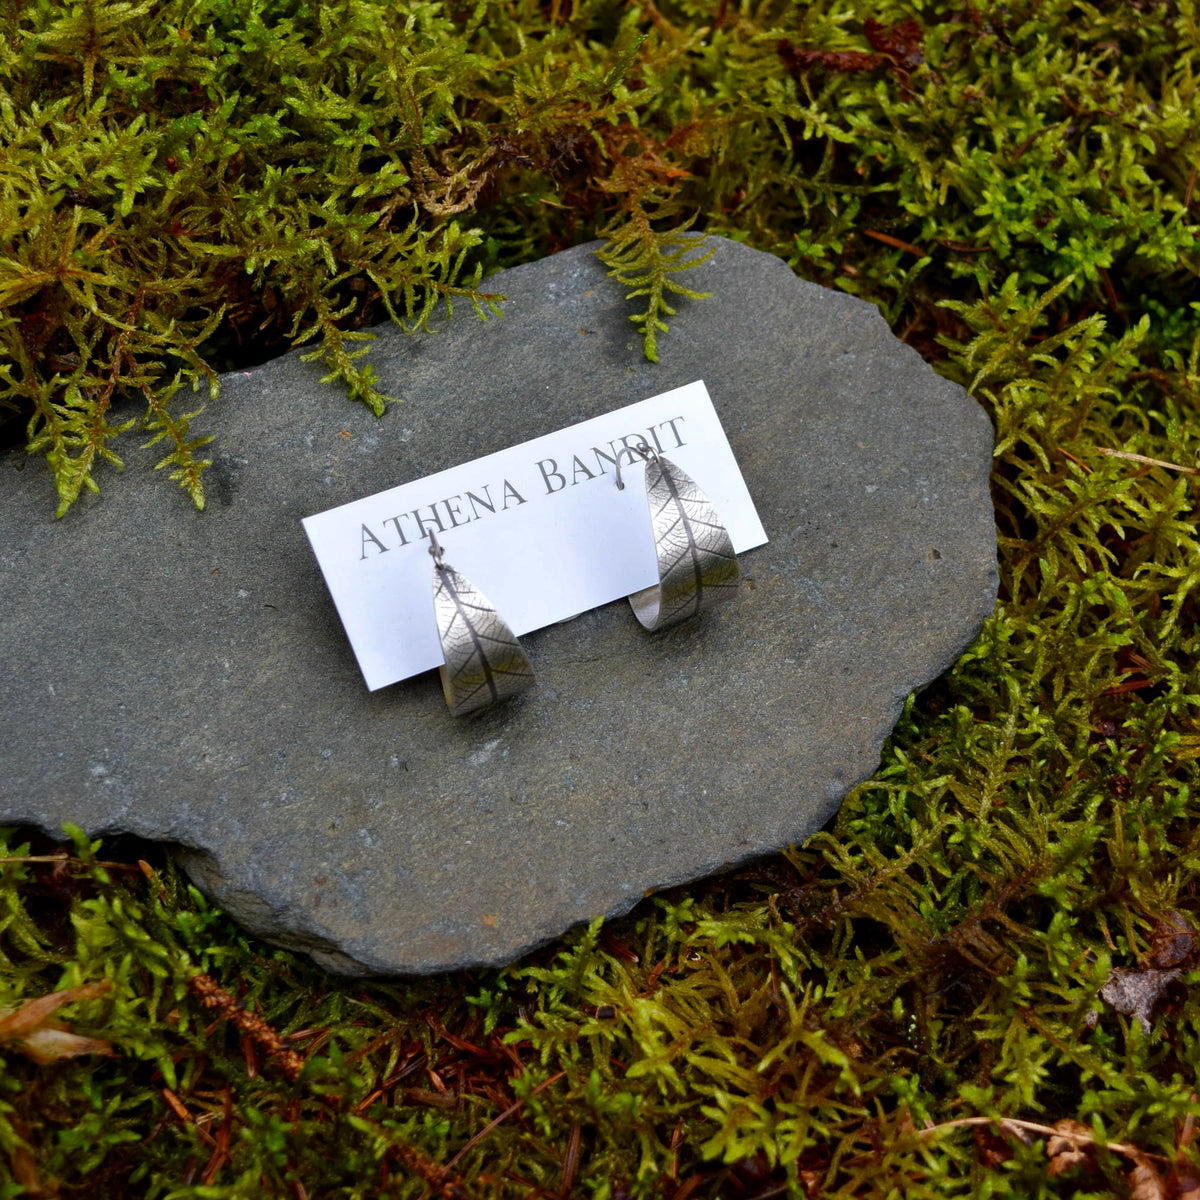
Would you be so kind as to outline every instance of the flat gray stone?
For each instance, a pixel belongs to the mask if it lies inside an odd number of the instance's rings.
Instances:
[[[804,839],[832,816],[847,790],[870,775],[907,694],[941,673],[977,634],[997,594],[995,536],[988,484],[993,432],[981,407],[892,336],[873,306],[799,280],[776,258],[721,240],[715,257],[686,280],[716,298],[680,305],[657,365],[645,363],[620,290],[586,246],[493,277],[488,286],[508,296],[504,317],[481,323],[463,311],[432,337],[381,329],[372,356],[385,390],[408,398],[379,421],[319,381],[323,369],[294,355],[227,377],[201,423],[219,431],[204,514],[140,464],[161,451],[125,442],[132,468],[56,523],[46,465],[17,453],[0,460],[0,707],[7,719],[0,755],[0,820],[59,832],[62,822],[178,843],[190,875],[251,930],[342,973],[416,973],[507,962],[585,919],[628,911],[648,890],[678,884]],[[368,694],[300,524],[300,518],[699,379],[705,379],[772,542],[742,557],[743,590],[733,603],[660,635],[647,635],[622,601],[522,639],[539,675],[534,689],[496,709],[458,721],[447,715],[436,672]]]

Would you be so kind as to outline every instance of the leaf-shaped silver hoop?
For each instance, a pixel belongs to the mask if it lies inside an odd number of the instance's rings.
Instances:
[[[641,444],[635,452],[647,459],[645,485],[656,548],[659,582],[628,597],[634,612],[643,626],[650,630],[664,629],[737,596],[740,571],[729,534],[709,500],[692,479],[675,464]],[[618,486],[623,487],[618,473]]]
[[[479,590],[464,576],[442,561],[442,550],[431,533],[430,553],[434,557],[433,600],[441,644],[445,660],[439,671],[446,702],[452,715],[461,716],[521,692],[534,684],[534,673],[526,655],[512,631]]]

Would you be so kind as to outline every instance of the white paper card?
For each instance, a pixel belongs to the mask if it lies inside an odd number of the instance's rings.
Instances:
[[[621,448],[646,442],[692,477],[719,513],[739,554],[768,540],[703,382],[696,382],[616,411],[304,519],[303,524],[368,685],[373,690],[443,664],[433,609],[433,565],[426,533],[432,528],[443,547],[445,562],[467,577],[486,597],[518,636],[628,595],[657,582],[656,560],[644,486],[644,463],[622,459],[623,491],[616,488],[614,461]]]

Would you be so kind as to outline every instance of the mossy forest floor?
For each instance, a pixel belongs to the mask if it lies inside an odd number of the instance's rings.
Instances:
[[[307,342],[336,380],[328,402],[383,407],[358,329],[384,318],[415,326],[448,300],[470,322],[488,272],[603,233],[614,286],[638,293],[648,354],[665,345],[679,233],[689,222],[782,256],[799,274],[877,302],[897,333],[985,404],[997,427],[994,486],[1002,589],[996,613],[958,665],[908,705],[872,781],[855,790],[828,831],[753,868],[648,899],[626,918],[574,934],[509,969],[417,981],[345,982],[244,935],[188,887],[157,848],[13,832],[0,860],[0,1195],[84,1197],[717,1197],[1199,1197],[1200,861],[1199,501],[1200,497],[1200,33],[1194,0],[949,2],[709,0],[0,0],[0,410],[5,438],[48,455],[47,520],[131,471],[163,466],[162,505],[203,502],[205,438],[222,436],[200,410],[215,372]],[[131,396],[142,406],[133,428],[114,427],[115,403]]]

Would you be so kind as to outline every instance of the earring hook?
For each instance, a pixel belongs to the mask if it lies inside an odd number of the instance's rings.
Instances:
[[[625,485],[621,478],[621,459],[624,454],[629,453],[631,465],[635,460],[635,455],[641,457],[643,461],[649,462],[656,460],[657,456],[647,443],[643,442],[633,447],[625,446],[617,454],[615,459],[616,475],[616,485],[619,490],[624,490]]]

